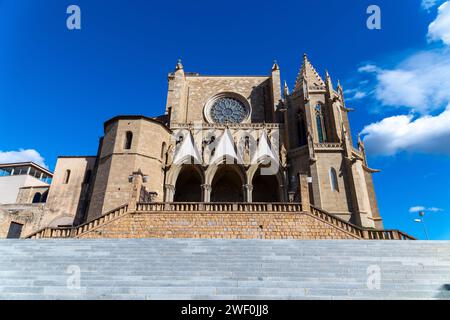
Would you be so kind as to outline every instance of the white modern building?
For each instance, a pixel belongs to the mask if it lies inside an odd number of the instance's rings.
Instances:
[[[19,163],[0,164],[0,204],[29,203],[36,203],[45,202],[46,198],[53,174],[46,169],[32,162],[23,162]]]

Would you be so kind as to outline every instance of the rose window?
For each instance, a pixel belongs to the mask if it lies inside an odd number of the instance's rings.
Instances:
[[[210,110],[210,116],[213,121],[217,123],[241,123],[245,119],[247,115],[247,111],[245,106],[241,102],[236,99],[228,97],[224,97],[217,100],[212,106]]]

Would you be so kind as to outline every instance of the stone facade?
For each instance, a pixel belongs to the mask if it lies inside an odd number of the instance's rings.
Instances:
[[[165,213],[129,213],[117,219],[102,225],[80,236],[80,238],[221,238],[244,239],[355,239],[356,237],[331,225],[326,224],[312,216],[305,213],[270,213],[264,212],[242,213],[193,213],[187,212],[183,213],[177,212]]]
[[[19,190],[19,194],[18,192],[16,203],[22,204],[39,203],[45,203],[48,196],[49,186],[28,186],[26,187],[21,187]]]
[[[117,116],[104,123],[104,135],[100,141],[97,155],[92,157],[62,157],[58,159],[46,209],[53,219],[64,218],[74,226],[102,217],[106,213],[126,204],[132,207],[141,202],[203,202],[249,203],[302,202],[305,209],[302,214],[283,213],[213,214],[176,213],[130,214],[101,228],[102,237],[208,237],[320,239],[347,238],[348,234],[338,231],[308,215],[310,205],[361,228],[382,229],[382,221],[378,211],[372,177],[373,170],[368,167],[363,143],[359,138],[357,148],[353,145],[346,106],[342,87],[338,84],[336,90],[327,72],[324,82],[305,55],[295,86],[291,92],[286,84],[281,88],[280,68],[276,62],[267,76],[206,76],[186,72],[179,61],[174,72],[169,73],[166,114],[153,118],[142,116]],[[69,170],[71,175],[69,182],[65,181]]]
[[[86,207],[88,202],[89,193],[89,189],[92,179],[96,158],[94,157],[76,156],[78,157],[59,157],[56,164],[55,171],[47,200],[46,207],[49,216],[53,217],[51,225],[70,225],[80,223],[85,220]]]

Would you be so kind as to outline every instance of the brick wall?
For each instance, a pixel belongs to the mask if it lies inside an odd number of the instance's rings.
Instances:
[[[260,238],[267,239],[351,239],[355,237],[306,213],[179,213],[128,213],[118,218],[100,226],[80,236],[82,238],[148,238],[152,237],[163,238],[237,238],[256,239]]]

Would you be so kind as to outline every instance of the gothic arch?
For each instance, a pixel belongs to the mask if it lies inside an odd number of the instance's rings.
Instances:
[[[280,202],[282,199],[282,189],[277,175],[261,175],[261,170],[257,170],[252,180],[252,202],[270,202],[268,203]]]
[[[207,183],[210,181],[211,189],[211,202],[243,202],[245,197],[244,194],[244,186],[246,183],[246,174],[242,167],[238,165],[229,165],[224,164],[216,166],[210,170]]]
[[[212,185],[212,182],[219,168],[225,166],[233,168],[236,172],[241,178],[244,184],[246,184],[248,180],[247,181],[247,176],[245,168],[241,165],[233,164],[226,164],[224,160],[219,163],[213,164],[209,166],[205,172],[205,184],[210,185]]]
[[[204,179],[202,170],[198,166],[192,165],[183,165],[178,174],[175,185],[174,202],[198,202],[202,201],[202,191],[201,186]]]
[[[276,184],[278,192],[277,193],[277,198],[276,202],[286,201],[285,188],[285,180],[284,175],[280,167],[276,174],[270,175],[266,175],[273,178],[268,178],[263,180],[268,180],[272,184]],[[254,180],[256,176],[260,175],[260,171],[263,166],[260,162],[257,164],[253,165],[248,169],[247,174],[247,181],[253,186],[252,197],[252,202],[273,202],[271,201],[257,201],[258,197],[254,199],[254,195],[259,191],[255,191]]]
[[[176,183],[181,170],[185,167],[187,166],[192,167],[201,177],[203,183],[205,180],[205,173],[203,169],[200,165],[190,164],[182,164],[180,165],[172,165],[169,170],[167,174],[166,181],[166,185],[171,185],[175,186]]]

